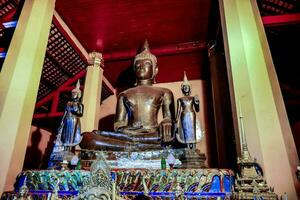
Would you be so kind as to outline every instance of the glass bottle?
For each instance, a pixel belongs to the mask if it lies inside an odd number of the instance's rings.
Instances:
[[[161,169],[164,170],[166,169],[166,160],[164,156],[162,154],[161,161]]]

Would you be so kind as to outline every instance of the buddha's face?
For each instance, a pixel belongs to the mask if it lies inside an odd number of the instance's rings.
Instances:
[[[191,93],[191,90],[189,85],[183,85],[182,84],[181,89],[183,93],[183,94],[188,95]]]
[[[135,74],[137,79],[140,80],[146,80],[153,79],[154,75],[153,65],[151,60],[149,59],[146,59],[142,60],[137,60],[135,63]]]
[[[72,99],[79,99],[81,95],[80,92],[76,91],[73,90],[72,93]]]

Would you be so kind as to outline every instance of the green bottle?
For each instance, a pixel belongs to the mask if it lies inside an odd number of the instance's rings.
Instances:
[[[75,168],[77,170],[81,170],[81,160],[79,160]]]
[[[162,156],[161,161],[161,169],[164,170],[166,169],[166,160],[164,156]]]

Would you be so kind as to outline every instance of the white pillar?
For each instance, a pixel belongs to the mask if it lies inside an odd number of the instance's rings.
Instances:
[[[0,194],[5,190],[12,190],[17,175],[22,169],[26,151],[27,143],[30,131],[32,118],[38,90],[48,38],[51,23],[54,10],[55,0],[33,0],[25,2],[5,60],[0,75],[0,136]]]
[[[83,115],[81,122],[81,132],[96,130],[98,129],[99,118],[100,106],[101,96],[102,82],[103,74],[103,70],[100,66],[103,58],[101,53],[93,52],[89,54],[90,59],[89,62],[90,66],[87,67],[87,71],[85,81],[83,95],[84,112]]]
[[[297,199],[296,188],[300,186],[296,179],[295,172],[298,157],[283,101],[280,89],[262,22],[258,8],[255,0],[219,0],[225,49],[229,80],[231,86],[231,99],[237,104],[233,105],[236,120],[237,111],[236,105],[240,102],[244,117],[246,135],[250,153],[255,156],[264,169],[266,179],[270,186],[274,186],[276,193],[280,195],[287,191],[289,199]]]

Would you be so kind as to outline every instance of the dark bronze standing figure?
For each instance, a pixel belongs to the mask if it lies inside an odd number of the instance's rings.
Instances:
[[[81,96],[80,84],[78,80],[75,88],[72,91],[72,96],[70,101],[68,101],[59,127],[58,132],[51,155],[49,160],[48,167],[52,168],[59,167],[71,160],[74,155],[71,151],[73,147],[79,144],[81,140],[81,131],[80,118],[83,114],[84,105],[80,101]]]
[[[191,86],[187,79],[185,72],[184,73],[184,80],[181,86],[181,90],[184,96],[178,99],[177,102],[177,111],[176,118],[177,130],[176,137],[179,142],[185,144],[187,144],[191,149],[195,147],[195,144],[200,141],[199,140],[202,136],[199,120],[198,120],[196,112],[199,112],[199,98],[196,94],[196,96],[190,96],[191,92]]]
[[[78,81],[75,89],[72,90],[72,96],[71,100],[67,103],[61,123],[58,129],[58,138],[60,135],[60,139],[63,145],[64,146],[69,147],[77,145],[80,142],[81,138],[81,132],[80,117],[82,117],[83,113],[83,105],[80,101],[81,96],[80,85],[79,81]]]

